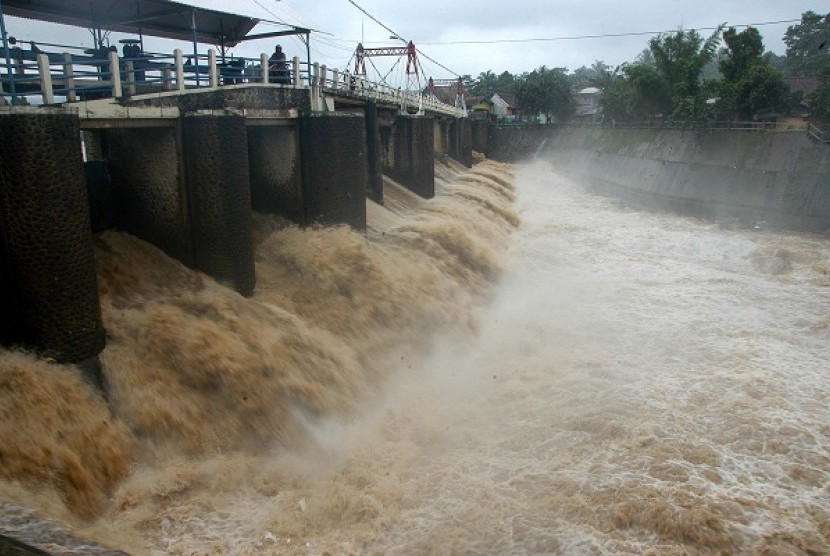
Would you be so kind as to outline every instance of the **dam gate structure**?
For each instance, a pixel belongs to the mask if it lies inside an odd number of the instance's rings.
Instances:
[[[0,344],[25,347],[61,363],[95,362],[106,341],[98,301],[91,233],[114,227],[144,239],[178,260],[249,297],[256,283],[252,237],[252,211],[281,215],[299,225],[347,225],[360,231],[366,228],[366,198],[382,204],[384,173],[426,199],[435,195],[434,158],[448,156],[471,166],[470,128],[464,110],[363,83],[353,88],[324,67],[312,66],[308,84],[301,81],[295,57],[292,83],[221,82],[216,68],[203,87],[178,87],[146,94],[126,94],[113,98],[80,100],[59,105],[0,106]]]

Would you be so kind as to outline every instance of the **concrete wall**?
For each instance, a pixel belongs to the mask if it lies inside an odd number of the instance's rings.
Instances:
[[[553,162],[558,169],[588,182],[600,191],[620,196],[639,203],[707,217],[740,219],[750,223],[761,221],[785,228],[826,231],[830,226],[830,147],[812,142],[804,132],[687,131],[654,129],[632,130],[604,128],[566,128],[545,133],[536,130],[495,130],[492,150],[507,160],[537,153]]]
[[[544,126],[521,126],[501,127],[489,124],[489,134],[486,152],[488,157],[505,162],[514,162],[534,156],[542,143],[552,136],[554,129]]]
[[[434,180],[434,120],[430,117],[400,115],[396,118],[394,129],[381,133],[384,172],[409,189],[424,198],[433,198],[435,193]]]
[[[159,247],[169,255],[192,267],[196,264],[191,243],[190,228],[178,137],[178,126],[154,128],[114,129],[105,132],[105,149],[108,157],[115,213],[113,217],[116,227],[126,231]]]
[[[472,127],[469,118],[454,118],[451,123],[450,128],[450,146],[449,153],[452,158],[469,168],[472,166],[472,146],[473,142]]]
[[[7,345],[24,345],[60,362],[78,363],[95,357],[104,346],[105,337],[101,319],[91,238],[85,176],[80,146],[80,132],[77,115],[43,113],[35,114],[21,113],[0,116],[0,342]]]
[[[368,168],[366,152],[366,128],[364,115],[329,113],[318,113],[305,116],[301,119],[301,152],[303,183],[304,223],[317,223],[326,225],[347,224],[356,229],[366,229],[366,193],[368,181]]]
[[[281,215],[294,221],[301,221],[304,217],[302,190],[302,178],[300,162],[299,124],[295,123],[291,125],[248,126],[248,145],[249,167],[252,206],[255,211]]]
[[[471,119],[470,122],[471,128],[472,142],[471,149],[482,154],[487,154],[489,149],[489,144],[490,124],[488,120],[484,119]]]
[[[154,97],[137,100],[129,100],[124,103],[128,106],[163,106],[178,107],[181,112],[188,112],[200,110],[221,110],[225,109],[240,110],[281,110],[295,109],[304,114],[311,110],[310,93],[308,89],[281,88],[262,85],[249,84],[244,87],[221,87],[217,89],[199,91],[189,90],[185,93],[174,92],[164,93]]]

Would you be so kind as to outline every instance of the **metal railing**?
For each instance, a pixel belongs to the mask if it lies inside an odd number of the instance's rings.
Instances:
[[[383,83],[376,83],[316,64],[301,63],[298,57],[272,68],[266,53],[257,58],[234,57],[220,61],[212,48],[206,54],[186,55],[178,49],[171,54],[143,52],[132,57],[119,56],[114,49],[87,50],[84,54],[50,53],[18,50],[9,64],[0,61],[0,98],[11,104],[41,103],[47,105],[111,97],[120,99],[142,94],[257,83],[311,89],[313,106],[319,110],[326,110],[326,97],[331,95],[375,100],[399,105],[402,111],[421,114],[426,110],[458,116],[465,116],[467,111],[443,103],[432,97],[416,92],[393,88]]]
[[[533,128],[546,127],[554,129],[560,128],[569,129],[582,128],[609,129],[613,128],[638,130],[645,129],[664,129],[710,131],[722,130],[756,132],[806,132],[815,140],[822,143],[830,143],[830,133],[822,130],[810,122],[804,127],[793,129],[788,126],[780,126],[775,122],[769,121],[654,121],[620,122],[557,122],[548,124],[521,122],[499,122],[497,127],[514,128],[528,127]]]
[[[815,140],[820,143],[830,143],[830,132],[822,130],[810,122],[808,122],[807,131],[811,138]]]

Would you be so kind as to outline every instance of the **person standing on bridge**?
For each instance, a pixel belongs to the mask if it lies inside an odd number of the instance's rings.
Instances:
[[[274,52],[269,59],[269,82],[278,83],[290,83],[287,61],[286,63],[286,57],[282,49],[281,45],[277,44]]]

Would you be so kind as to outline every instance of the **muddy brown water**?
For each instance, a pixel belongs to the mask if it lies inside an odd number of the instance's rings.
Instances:
[[[409,203],[405,194],[390,197],[388,207],[369,210],[374,223],[366,237],[344,229],[299,230],[271,217],[256,217],[258,292],[247,300],[164,257],[156,250],[123,234],[108,233],[95,240],[103,310],[110,341],[102,359],[111,388],[111,410],[83,385],[73,371],[7,352],[0,355],[1,494],[72,527],[78,535],[136,554],[830,554],[830,241],[822,236],[723,227],[717,223],[629,209],[614,200],[592,195],[541,160],[512,167],[483,162],[470,172],[444,170],[436,201]]]

